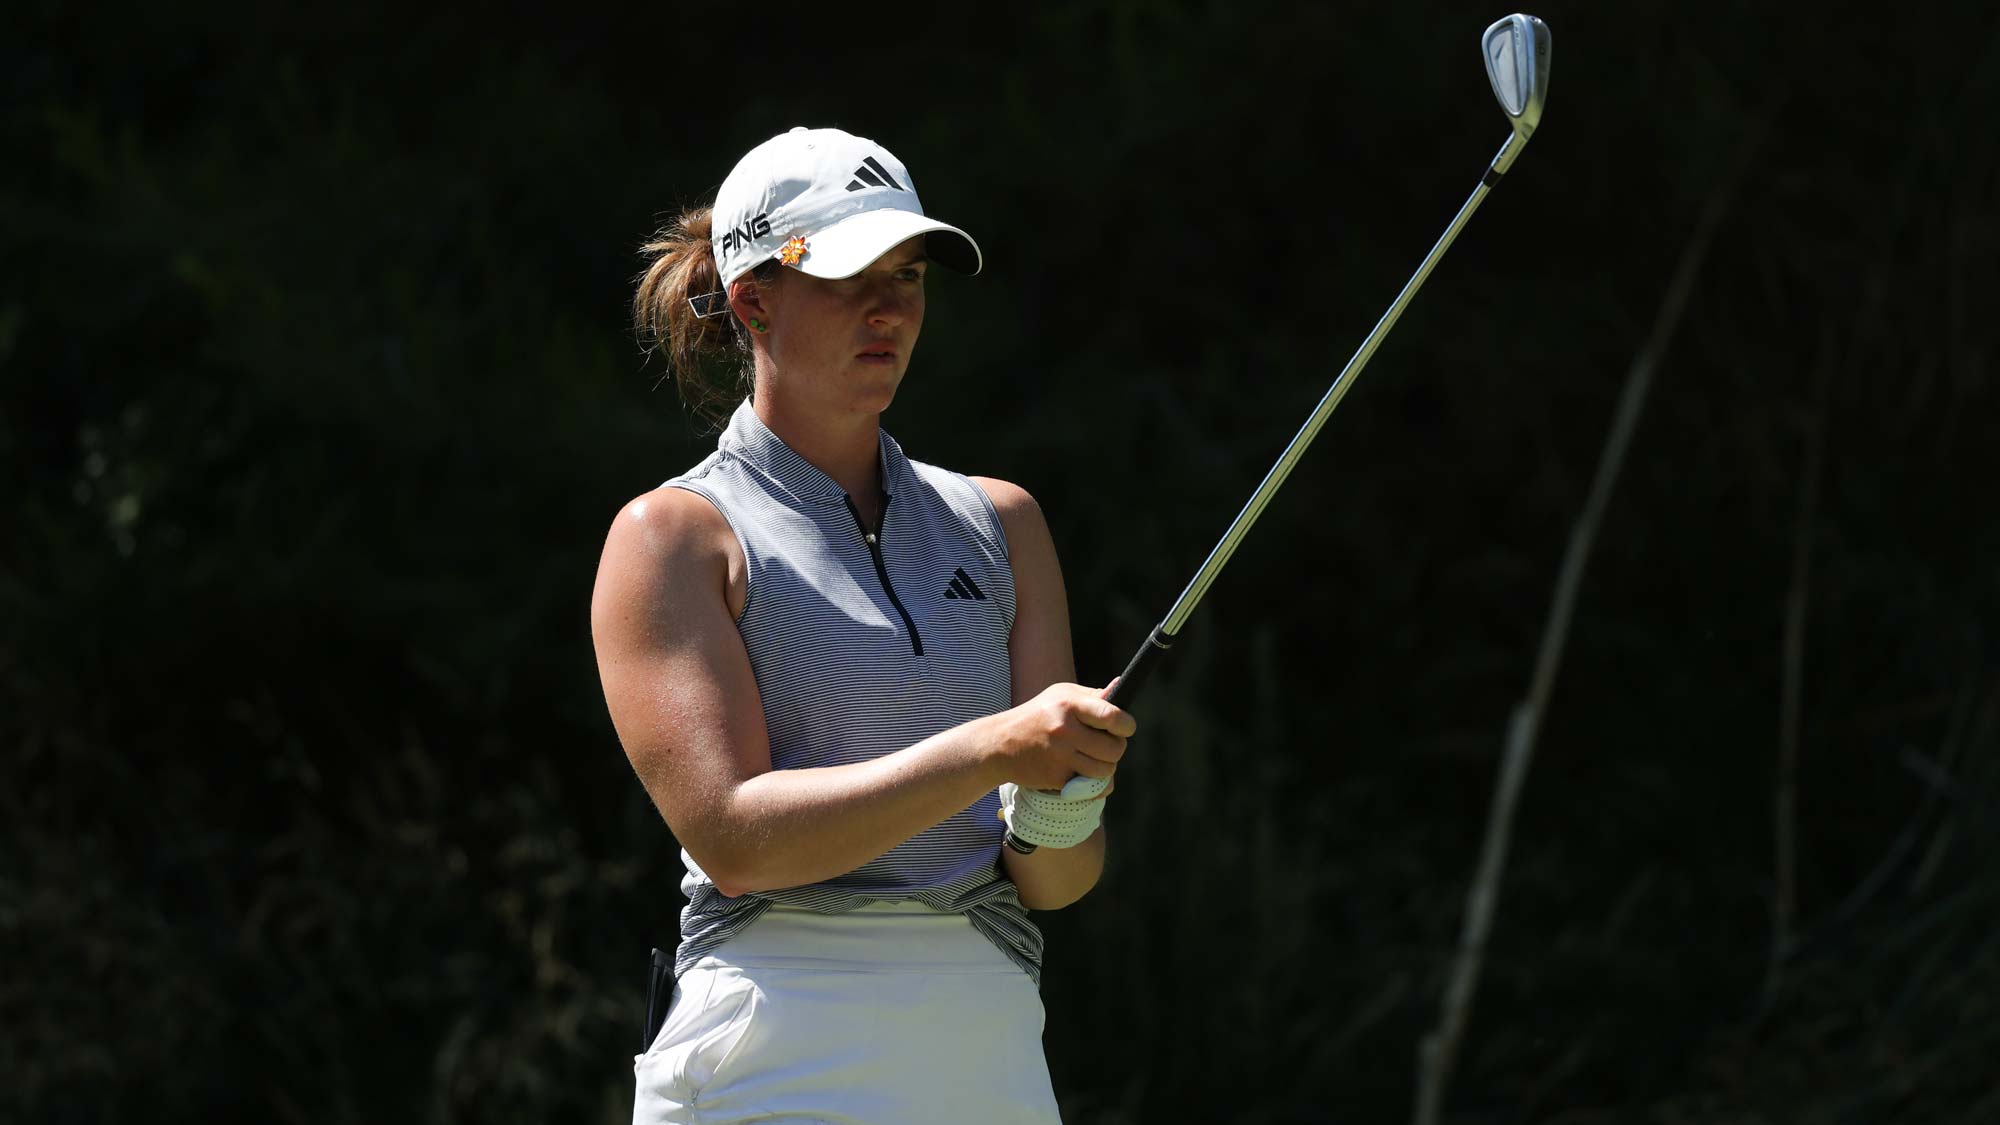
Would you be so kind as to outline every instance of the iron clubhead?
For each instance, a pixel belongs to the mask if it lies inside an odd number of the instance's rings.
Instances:
[[[1548,90],[1551,47],[1550,33],[1546,25],[1536,17],[1517,13],[1506,17],[1491,25],[1482,35],[1482,53],[1495,96],[1511,120],[1519,141],[1527,141],[1539,123]]]

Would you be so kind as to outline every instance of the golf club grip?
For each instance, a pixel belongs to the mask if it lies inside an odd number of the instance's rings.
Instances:
[[[1156,628],[1134,655],[1123,673],[1119,676],[1105,696],[1106,700],[1123,709],[1129,709],[1136,700],[1147,678],[1160,657],[1171,647],[1173,637],[1165,633],[1163,625]],[[1003,845],[1021,854],[1031,854],[1039,848],[1036,844],[1015,837],[1010,831],[1003,834]],[[1072,784],[1087,780],[1080,776],[1072,779]]]
[[[1135,653],[1106,696],[1106,700],[1128,711],[1134,706],[1147,679],[1160,658],[1170,648],[1174,638],[1164,633],[1163,627],[1157,627]]]

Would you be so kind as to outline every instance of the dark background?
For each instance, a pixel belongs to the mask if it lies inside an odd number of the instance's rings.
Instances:
[[[628,1119],[647,950],[675,933],[677,855],[616,744],[597,686],[586,613],[599,546],[618,507],[713,448],[636,345],[627,317],[637,246],[674,207],[707,201],[740,152],[792,124],[835,124],[882,141],[911,166],[928,208],[981,240],[987,273],[937,281],[915,367],[886,423],[913,457],[1019,481],[1042,500],[1066,563],[1081,678],[1107,681],[1160,615],[1450,217],[1508,131],[1477,58],[1477,34],[1506,9],[1442,3],[1286,8],[1106,1],[806,15],[763,8],[370,10],[336,5],[14,6],[0,40],[5,156],[0,162],[0,899],[0,1114],[38,1121],[612,1121]],[[1446,1108],[1450,1122],[2000,1121],[2000,849],[2000,539],[1994,312],[2000,289],[2000,18],[1989,5],[1692,7],[1646,0],[1537,8],[1555,33],[1552,98],[1539,136],[1471,223],[1197,614],[1149,698],[1111,817],[1114,863],[1089,900],[1048,917],[1048,1052],[1069,1121],[1408,1119],[1420,1037],[1436,1023],[1511,708],[1524,693],[1563,554],[1623,386],[1707,206],[1724,208],[1599,532],[1521,808],[1485,970]],[[1789,596],[1798,600],[1797,878],[1773,868]],[[1796,938],[1772,987],[1773,894],[1796,897]]]

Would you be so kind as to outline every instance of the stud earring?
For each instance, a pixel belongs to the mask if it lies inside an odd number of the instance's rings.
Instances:
[[[759,333],[763,333],[768,331],[768,326],[758,318],[748,318],[748,325],[755,331]]]

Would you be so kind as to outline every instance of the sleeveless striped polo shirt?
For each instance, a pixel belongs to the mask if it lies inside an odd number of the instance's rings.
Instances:
[[[745,401],[736,409],[712,456],[666,483],[708,498],[733,528],[747,561],[747,592],[739,626],[759,689],[775,770],[835,766],[875,759],[1011,705],[1009,639],[1015,611],[1015,591],[1000,519],[983,490],[962,475],[908,459],[886,431],[880,434],[881,473],[887,496],[872,543],[843,488],[777,438]],[[997,864],[1002,832],[997,793],[989,792],[975,804],[856,869],[820,884],[724,896],[683,848],[685,906],[674,972],[678,976],[778,902],[835,915],[875,902],[915,900],[937,911],[960,913],[1038,983],[1043,938]]]

